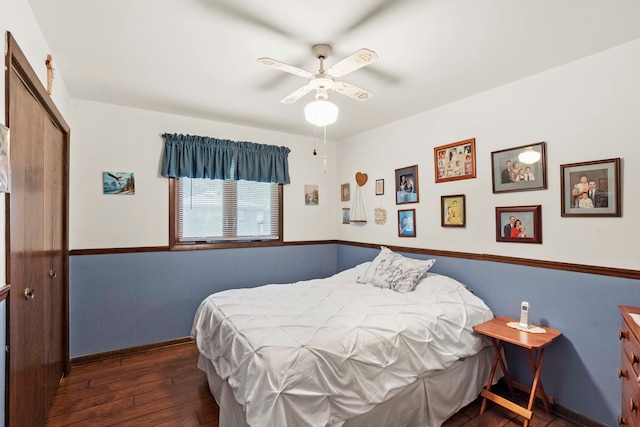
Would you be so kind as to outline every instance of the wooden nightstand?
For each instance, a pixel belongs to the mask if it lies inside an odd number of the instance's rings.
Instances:
[[[551,413],[549,403],[553,403],[553,399],[546,395],[540,377],[543,365],[546,347],[563,334],[559,331],[545,326],[546,333],[533,333],[521,331],[507,326],[508,322],[518,322],[517,319],[502,316],[473,327],[474,332],[490,337],[495,350],[495,355],[487,385],[481,392],[483,399],[481,410],[482,415],[486,408],[487,399],[518,414],[525,418],[524,427],[528,427],[530,421],[532,417],[532,410],[536,394],[541,398],[547,411]],[[502,350],[504,341],[526,349],[529,362],[534,376],[531,388],[511,380],[508,374]],[[514,395],[513,386],[530,393],[527,409],[492,392],[491,388],[498,363],[499,363],[512,396]]]

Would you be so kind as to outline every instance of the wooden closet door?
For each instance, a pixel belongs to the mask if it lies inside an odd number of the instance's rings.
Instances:
[[[11,133],[10,149],[11,185],[6,204],[7,279],[11,286],[7,303],[8,317],[8,348],[6,378],[7,390],[7,418],[9,427],[43,426],[52,400],[62,376],[70,371],[68,325],[68,196],[69,128],[44,88],[12,35],[7,32],[7,123]]]
[[[43,219],[44,203],[43,151],[44,117],[43,109],[12,70],[12,83],[10,98],[11,160],[11,190],[9,202],[10,219],[9,238],[9,261],[11,288],[9,299],[9,352],[8,356],[9,374],[9,426],[29,426],[44,425],[46,408],[44,404],[43,381],[45,374],[45,338],[44,327],[45,281],[43,275],[45,270],[44,223]]]
[[[44,310],[45,328],[45,355],[47,383],[45,394],[46,407],[50,407],[56,392],[56,386],[62,376],[65,353],[64,345],[66,341],[64,333],[65,327],[65,296],[63,279],[66,275],[65,254],[65,239],[66,231],[65,200],[66,174],[65,163],[66,153],[63,134],[47,117],[44,121],[44,233],[45,259],[43,276],[46,282],[44,286],[45,298]]]

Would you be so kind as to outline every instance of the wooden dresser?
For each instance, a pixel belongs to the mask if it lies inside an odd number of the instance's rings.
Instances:
[[[640,427],[640,417],[639,413],[640,399],[640,327],[631,316],[632,314],[640,316],[640,307],[625,306],[621,305],[619,309],[622,316],[622,325],[618,335],[622,343],[621,356],[621,365],[618,371],[618,376],[621,381],[622,399],[621,406],[621,413],[618,419],[618,425],[625,426]]]

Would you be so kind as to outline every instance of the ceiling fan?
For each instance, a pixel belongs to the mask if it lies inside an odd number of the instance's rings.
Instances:
[[[335,80],[375,61],[378,57],[374,51],[364,48],[359,50],[340,61],[325,71],[324,66],[324,61],[332,51],[331,46],[324,44],[317,44],[312,47],[312,51],[320,62],[318,74],[314,74],[300,68],[266,57],[258,58],[259,62],[270,67],[309,79],[308,84],[298,89],[284,98],[279,102],[288,104],[297,101],[312,90],[316,90],[316,100],[326,100],[328,96],[327,90],[332,90],[357,100],[364,101],[372,97],[372,93],[348,83]]]

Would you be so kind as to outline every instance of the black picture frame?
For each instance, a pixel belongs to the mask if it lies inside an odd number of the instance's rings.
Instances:
[[[561,165],[561,217],[620,217],[622,213],[620,158],[574,163]]]
[[[395,184],[396,204],[417,203],[419,200],[418,165],[414,165],[408,167],[396,169],[395,172]]]
[[[491,152],[492,175],[493,193],[502,193],[523,191],[542,190],[547,188],[547,173],[546,144],[544,141],[533,144],[525,145],[497,151]],[[534,159],[527,159],[528,156],[534,156]]]

